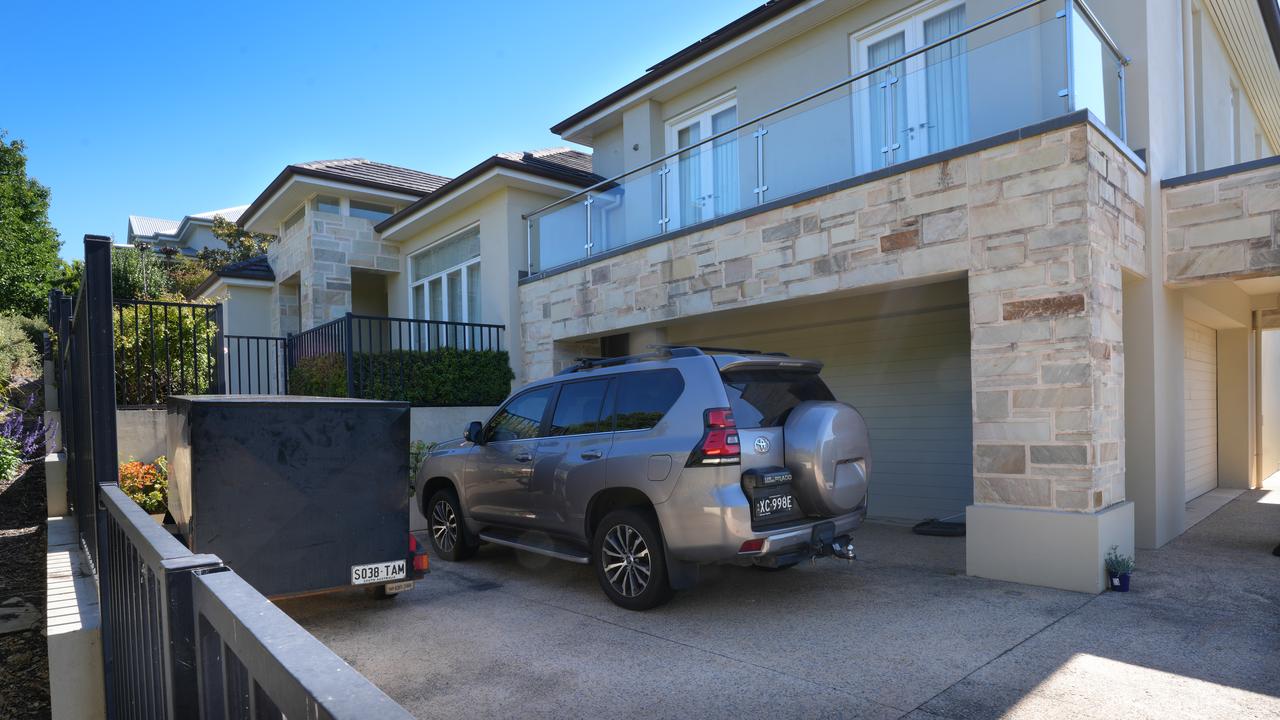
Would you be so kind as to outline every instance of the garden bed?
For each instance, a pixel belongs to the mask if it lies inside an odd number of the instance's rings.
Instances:
[[[47,643],[43,633],[45,612],[46,508],[44,462],[40,461],[24,467],[11,481],[0,477],[0,565],[5,569],[0,578],[0,669],[0,719],[48,718],[50,712]]]

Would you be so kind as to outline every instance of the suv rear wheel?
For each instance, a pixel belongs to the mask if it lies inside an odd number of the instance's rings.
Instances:
[[[460,506],[456,493],[451,489],[439,489],[430,497],[426,509],[430,541],[437,556],[448,561],[462,561],[474,554],[476,547],[469,541],[462,518]]]
[[[633,509],[623,509],[609,513],[598,526],[593,539],[592,554],[598,580],[605,594],[618,606],[632,610],[646,610],[660,605],[669,600],[672,592],[669,584],[663,544],[655,519],[649,514]]]

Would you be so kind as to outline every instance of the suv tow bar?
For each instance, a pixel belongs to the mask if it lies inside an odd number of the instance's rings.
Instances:
[[[823,523],[814,527],[810,542],[811,560],[830,554],[834,557],[846,560],[856,560],[856,553],[849,535],[842,535],[834,538],[834,525],[830,523]]]

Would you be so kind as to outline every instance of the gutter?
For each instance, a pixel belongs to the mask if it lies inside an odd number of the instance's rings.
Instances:
[[[1275,0],[1258,0],[1258,4],[1271,45],[1278,64],[1280,64],[1280,3]]]

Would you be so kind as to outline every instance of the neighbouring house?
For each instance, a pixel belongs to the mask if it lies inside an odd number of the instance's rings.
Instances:
[[[528,268],[528,231],[522,215],[601,179],[590,171],[590,156],[566,148],[496,154],[453,179],[361,159],[310,162],[288,166],[242,214],[239,224],[249,231],[276,234],[267,259],[274,278],[270,299],[256,298],[258,317],[270,319],[270,335],[300,333],[353,314],[367,320],[353,332],[366,349],[427,349],[440,346],[509,350],[517,376],[521,369],[519,335],[515,282]],[[228,332],[242,332],[233,322]]]
[[[592,147],[593,171],[608,179],[528,213],[530,258],[517,296],[524,377],[545,377],[580,356],[617,355],[663,342],[756,348],[821,359],[834,393],[863,410],[872,432],[875,472],[868,509],[873,517],[907,521],[966,516],[969,574],[1086,591],[1102,589],[1102,560],[1108,548],[1159,547],[1235,488],[1255,487],[1275,466],[1277,435],[1258,413],[1276,402],[1275,329],[1280,327],[1280,15],[1274,0],[1137,0],[1121,3],[924,0],[774,0],[725,26],[552,127],[565,140]]]
[[[128,218],[127,243],[136,246],[140,244],[148,245],[155,250],[173,249],[185,256],[195,256],[201,249],[210,248],[223,249],[225,244],[212,233],[213,219],[219,216],[234,223],[247,206],[238,206],[228,208],[187,215],[180,220],[172,220],[133,215]]]

